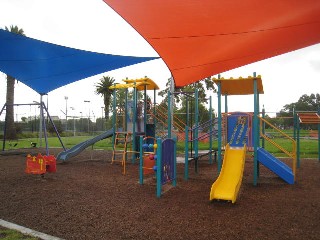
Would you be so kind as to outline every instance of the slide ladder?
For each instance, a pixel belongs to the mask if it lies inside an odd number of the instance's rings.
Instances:
[[[128,146],[132,141],[132,133],[130,132],[116,132],[115,135],[115,140],[113,148],[112,159],[112,164],[116,162],[121,162],[121,164],[123,167],[123,172],[121,173],[125,174],[126,170],[126,165],[125,167],[127,156],[128,150]],[[117,156],[121,156],[121,160],[117,160]]]
[[[213,184],[211,188],[210,197],[210,201],[214,199],[230,201],[235,204],[238,194],[242,181],[245,162],[246,150],[246,144],[242,147],[231,147],[227,144],[224,157],[222,168],[220,173],[217,179]]]

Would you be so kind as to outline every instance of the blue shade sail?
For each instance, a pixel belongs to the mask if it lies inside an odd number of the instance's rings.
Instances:
[[[150,60],[156,59],[159,57],[144,57],[124,56],[99,53],[75,49],[57,45],[19,35],[0,29],[0,71],[13,77],[22,82],[40,94],[45,94],[53,90],[73,82],[102,73]]]

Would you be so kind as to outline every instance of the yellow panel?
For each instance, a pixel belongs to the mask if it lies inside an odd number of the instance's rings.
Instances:
[[[152,80],[149,78],[142,78],[140,79],[128,79],[122,80],[126,83],[121,84],[117,84],[113,86],[110,87],[110,89],[116,89],[131,88],[136,87],[138,91],[141,91],[145,89],[145,85],[146,86],[146,90],[158,90],[159,88],[157,84]]]
[[[242,78],[242,77],[234,79],[232,78],[228,79],[220,78],[221,79],[212,78],[212,79],[216,84],[220,83],[221,85],[221,94],[224,95],[243,95],[254,94],[254,79],[258,80],[257,81],[257,85],[258,93],[262,94],[264,93],[263,88],[261,76],[260,75],[255,78],[254,78],[250,76],[246,78]]]
[[[111,89],[117,89],[130,88],[134,87],[134,84],[118,84],[114,85],[108,88]]]
[[[144,85],[147,85],[147,90],[155,90],[153,89],[157,90],[159,89],[158,85],[151,79],[147,77],[139,79],[128,79],[122,80],[127,83],[132,83],[136,82],[137,88],[139,90],[144,90]]]

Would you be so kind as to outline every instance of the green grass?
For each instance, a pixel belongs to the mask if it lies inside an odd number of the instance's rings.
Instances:
[[[3,240],[39,240],[39,238],[32,237],[27,235],[25,235],[15,230],[8,229],[4,228],[0,228],[0,239]]]
[[[39,138],[23,138],[25,139],[20,139],[12,141],[6,141],[6,144],[5,149],[7,150],[14,149],[29,148],[31,147],[31,143],[36,143],[38,148],[40,146],[40,142]],[[74,137],[62,137],[61,139],[63,144],[66,148],[70,148],[77,144],[85,141],[93,137],[91,136],[76,136]],[[100,149],[111,150],[112,148],[111,139],[109,138],[98,142],[94,145],[94,149]],[[48,144],[50,148],[62,148],[62,146],[58,138],[56,137],[49,137],[48,140]],[[45,144],[45,140],[46,139],[42,138],[42,145],[44,148]],[[0,142],[2,148],[3,143],[2,139]],[[16,147],[14,145],[17,143]]]
[[[318,143],[317,139],[305,138],[300,138],[300,158],[318,158]],[[31,142],[37,143],[37,147],[39,147],[40,143],[38,138],[26,138],[15,141],[6,141],[5,150],[13,149],[30,148],[31,146]],[[67,149],[72,147],[79,143],[92,138],[92,136],[73,136],[71,137],[62,137],[62,141],[64,145]],[[287,150],[292,151],[292,144],[289,140],[279,137],[274,134],[272,140]],[[96,143],[93,147],[93,149],[113,150],[112,149],[111,137],[103,140]],[[282,157],[286,156],[283,152],[271,144],[267,142],[265,144],[265,149],[274,154],[278,157]],[[58,137],[48,137],[48,143],[50,148],[63,148],[59,141]],[[199,150],[209,150],[209,143],[205,143],[199,142]],[[178,153],[183,153],[185,144],[184,142],[178,142],[177,147]],[[218,144],[216,140],[213,143],[213,148],[216,149]],[[43,137],[42,142],[42,146],[45,147],[45,141]],[[2,148],[2,139],[0,142]],[[13,147],[16,142],[17,146]],[[289,136],[291,134],[288,132]]]

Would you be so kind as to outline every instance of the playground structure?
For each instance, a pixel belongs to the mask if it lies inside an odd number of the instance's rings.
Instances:
[[[318,126],[318,132],[317,136],[318,140],[318,160],[320,163],[320,107],[317,112],[308,112],[294,111],[293,115],[294,121],[294,138],[297,142],[297,166],[300,167],[300,125],[303,124],[317,124]]]
[[[259,94],[263,94],[263,88],[261,76],[257,76],[254,72],[253,77],[233,79],[234,78],[226,79],[220,78],[212,80],[218,85],[218,154],[217,158],[219,175],[217,180],[212,184],[210,195],[210,200],[216,199],[229,200],[235,203],[242,180],[246,151],[253,151],[254,159],[254,175],[253,184],[257,185],[259,174],[259,164],[261,163],[289,184],[293,184],[295,180],[296,168],[296,141],[261,117],[259,110]],[[227,100],[227,96],[234,95],[247,95],[254,94],[254,113],[228,113]],[[265,134],[264,129],[265,123],[280,133],[284,137],[290,140],[292,144],[291,150],[285,149],[276,143]],[[292,161],[292,166],[291,168],[264,149],[264,141],[268,141],[287,155]],[[225,113],[223,117],[221,110],[221,95],[225,95]],[[222,145],[223,141],[225,144],[225,151],[223,165],[221,159],[223,149]],[[260,144],[260,137],[262,139]]]
[[[156,138],[156,122],[160,119],[156,114],[156,109],[148,99],[147,94],[147,90],[154,90],[154,104],[156,104],[156,90],[160,88],[149,78],[145,77],[140,79],[132,80],[126,79],[124,84],[116,84],[110,88],[114,90],[113,95],[113,107],[114,111],[113,118],[113,144],[112,163],[121,162],[123,169],[122,173],[126,174],[126,164],[129,154],[131,154],[132,163],[139,159],[140,166],[139,169],[139,180],[140,184],[144,184],[144,176],[150,174],[156,173],[157,185],[157,197],[161,197],[161,186],[170,182],[175,186],[176,184],[176,141],[170,138],[171,132],[168,128],[167,136],[162,137],[165,139]],[[117,91],[122,88],[125,92],[125,102],[118,105],[116,101]],[[144,91],[143,97],[143,101],[138,101],[138,91]],[[128,88],[133,89],[132,99],[128,99],[129,93]],[[167,116],[170,116],[169,111]]]
[[[214,128],[217,124],[217,118],[213,119],[212,102],[212,96],[209,97],[209,116],[210,116],[209,120],[203,123],[199,123],[199,106],[198,91],[196,88],[194,100],[195,104],[195,111],[194,115],[195,115],[194,123],[193,127],[188,127],[190,122],[189,117],[189,112],[187,112],[187,123],[185,127],[185,162],[184,179],[188,181],[189,173],[189,162],[194,160],[195,170],[196,174],[198,171],[198,160],[202,157],[208,155],[209,157],[209,163],[211,164],[213,163],[212,156],[213,152],[216,157],[216,149],[213,149],[213,141],[217,136],[217,129]],[[199,141],[200,141],[205,139],[209,139],[209,148],[207,152],[199,155]],[[209,130],[203,133],[199,136],[199,130],[207,128]]]
[[[169,139],[162,140],[161,138],[153,139],[155,143],[153,144],[148,144],[146,140],[150,139],[150,137],[142,138],[144,137],[140,136],[140,153],[139,157],[140,161],[139,168],[139,182],[141,185],[144,184],[144,177],[148,175],[152,175],[156,172],[156,193],[157,197],[160,197],[162,192],[162,186],[166,184],[171,183],[175,188],[176,184],[176,140],[167,138]]]
[[[222,166],[221,159],[221,142],[223,137],[221,133],[222,129],[221,116],[221,111],[219,114],[219,131],[218,129],[220,140],[219,138],[218,159],[218,168],[221,172],[221,176],[225,174],[229,180],[227,171],[229,168],[226,162],[230,162],[233,155],[237,160],[237,158],[242,159],[242,155],[245,155],[246,149],[250,150],[253,143],[254,159],[254,185],[256,185],[258,180],[259,174],[259,164],[262,163],[273,171],[286,181],[290,183],[294,182],[295,170],[296,166],[295,161],[296,155],[296,151],[300,152],[299,151],[299,142],[297,148],[296,145],[295,140],[292,140],[292,150],[288,151],[284,149],[271,140],[269,137],[262,132],[261,134],[259,130],[264,128],[260,126],[269,123],[258,116],[259,108],[259,96],[257,93],[257,86],[256,79],[254,79],[254,100],[255,104],[254,109],[254,113],[251,117],[250,113],[247,117],[241,116],[237,116],[237,124],[233,127],[233,132],[230,132],[227,130],[232,129],[229,125],[229,122],[232,122],[231,116],[226,117],[226,121],[225,126],[227,126],[224,140],[229,143],[229,142],[233,142],[236,138],[236,142],[230,148],[230,144],[225,144],[225,159]],[[64,154],[59,155],[63,161],[70,157],[74,156],[80,152],[85,148],[90,145],[94,144],[95,142],[105,138],[111,136],[111,131],[114,133],[112,134],[114,143],[113,154],[112,162],[116,161],[116,155],[118,154],[122,156],[122,163],[124,166],[124,174],[125,172],[125,164],[127,156],[127,153],[132,152],[132,161],[134,162],[137,156],[137,148],[138,150],[137,141],[137,137],[144,134],[146,136],[148,136],[147,132],[152,133],[149,135],[155,135],[152,130],[152,126],[148,127],[146,121],[147,121],[146,114],[147,109],[145,106],[143,115],[135,114],[141,109],[137,106],[135,101],[133,101],[133,107],[135,112],[132,120],[133,122],[132,127],[127,128],[129,127],[126,121],[125,128],[121,131],[112,129],[101,135],[83,143],[82,143],[67,151],[65,150]],[[266,140],[273,144],[280,149],[290,157],[294,159],[292,169],[288,168],[269,153],[263,149],[264,141]],[[197,133],[197,129],[191,142],[195,144],[195,162],[197,162],[198,156],[197,144],[198,138]],[[241,177],[236,177],[236,184],[241,184],[242,174],[243,170],[242,163],[241,166],[235,168],[240,173],[239,176]],[[186,81],[183,77],[177,75],[176,79],[179,84],[182,85],[187,82],[192,82],[190,80]],[[168,123],[168,133],[167,135],[170,139],[172,130],[171,127],[171,121],[170,124]],[[118,150],[117,145],[119,143],[123,144],[125,150]],[[232,201],[235,201],[238,190],[233,191]],[[127,144],[130,140],[132,142],[131,151],[126,150],[128,148]],[[209,69],[211,74],[212,72],[210,65],[212,64],[201,64]],[[248,122],[252,119],[253,123],[251,127],[243,122]],[[188,76],[193,77],[192,81],[197,78],[188,73],[184,77]],[[168,122],[170,114],[169,110],[172,105],[170,107],[168,102]],[[186,126],[186,139],[188,139],[189,134]],[[174,67],[170,64],[170,69],[179,69],[179,67]],[[178,43],[174,48],[185,45]],[[143,119],[144,123],[142,124],[141,120],[140,116],[144,115]],[[262,149],[260,146],[260,137],[262,137]],[[274,51],[278,54],[280,49],[276,48]],[[227,184],[228,180],[223,180],[219,181]],[[232,147],[240,148],[241,151],[237,151]],[[252,129],[251,135],[247,130],[248,128]],[[125,111],[125,117],[125,122],[127,118],[127,111]],[[264,51],[270,56],[270,48],[269,51]],[[189,41],[195,43],[200,46],[202,45],[195,42],[197,41]],[[202,69],[200,74],[204,74],[204,69]],[[124,132],[124,137],[121,138],[119,135],[123,134]],[[205,51],[199,54],[203,54],[209,51]],[[209,149],[209,153],[211,153],[213,149]],[[291,48],[285,47],[286,51]],[[275,46],[275,44],[268,44],[271,46]],[[300,122],[303,123],[302,118],[300,118]],[[186,163],[189,162],[187,158],[186,156]],[[188,69],[190,67],[184,67],[184,69]],[[146,97],[144,103],[147,104]],[[298,45],[301,47],[300,40]],[[214,69],[218,70],[217,65]],[[279,29],[277,28],[270,28],[268,29]],[[175,74],[176,74],[176,71],[171,71]],[[146,88],[144,84],[144,89],[146,92]],[[231,93],[227,92],[225,96]],[[291,34],[283,34],[289,36]],[[72,54],[70,55],[74,56],[77,54]],[[186,82],[182,82],[182,78]],[[127,103],[126,101],[125,107],[127,107]],[[301,37],[305,34],[300,34]],[[135,80],[134,85],[137,85]],[[210,123],[212,127],[212,120]],[[191,48],[184,48],[186,49],[192,49]],[[174,52],[172,51],[166,51],[167,52]],[[217,61],[210,61],[216,63],[216,62]],[[249,138],[253,135],[252,139]],[[255,59],[251,59],[252,62]],[[182,68],[180,67],[180,73]],[[200,128],[197,125],[196,128]],[[131,132],[129,132],[131,128],[132,128]],[[299,153],[298,155],[298,161],[299,159]],[[237,187],[234,189],[240,189]],[[233,34],[234,36],[239,35]],[[53,68],[47,68],[50,69],[55,69]],[[43,122],[44,126],[46,124]],[[316,122],[319,123],[319,120]],[[190,130],[194,131],[195,129]],[[188,142],[185,143],[188,145]],[[151,23],[152,27],[154,27]],[[284,136],[287,134],[283,134]],[[47,140],[46,143],[47,146]],[[319,147],[320,150],[320,144]],[[47,152],[48,155],[48,149]]]
[[[125,165],[129,155],[131,156],[132,164],[139,158],[139,136],[147,137],[150,142],[150,138],[161,137],[162,139],[175,137],[180,141],[185,141],[185,179],[188,179],[188,162],[194,160],[196,173],[198,170],[198,159],[203,156],[209,155],[209,162],[212,163],[212,155],[216,150],[213,149],[213,139],[217,134],[217,130],[215,129],[216,119],[213,119],[212,102],[211,96],[209,100],[210,105],[209,110],[210,119],[203,123],[199,123],[199,106],[198,91],[196,88],[195,92],[168,92],[168,97],[167,106],[162,101],[161,105],[156,103],[156,91],[158,87],[151,79],[147,78],[133,80],[125,79],[123,84],[116,84],[110,88],[114,90],[113,107],[114,111],[113,118],[114,133],[113,144],[114,142],[112,163],[119,161],[123,167],[123,174],[125,174]],[[175,94],[182,94],[187,98],[186,117],[186,123],[182,122],[173,112],[172,106]],[[199,155],[198,146],[199,142],[205,139],[209,139],[209,150],[204,154]],[[124,102],[117,103],[116,94],[116,90],[124,89]],[[154,90],[154,100],[152,104],[147,95],[147,90]],[[194,113],[189,113],[189,101],[194,102]],[[138,91],[143,91],[142,101],[138,99]],[[131,99],[128,89],[133,88]],[[205,132],[201,132],[202,129],[209,129]]]
[[[113,129],[113,148],[112,163],[119,161],[123,167],[123,174],[125,174],[125,165],[130,153],[133,164],[139,156],[139,136],[155,137],[155,119],[151,120],[147,123],[147,108],[152,103],[148,103],[147,94],[147,90],[154,90],[154,103],[156,100],[156,90],[160,89],[150,78],[145,77],[140,79],[133,80],[125,79],[123,84],[116,84],[110,87],[113,91],[113,108],[114,112],[112,120],[114,128]],[[125,91],[125,101],[117,104],[117,92],[121,89]],[[138,102],[138,91],[143,91],[143,101]],[[133,88],[132,99],[129,99],[129,88]]]
[[[113,148],[112,163],[117,162],[117,155],[121,156],[120,161],[123,167],[123,174],[125,174],[126,162],[131,154],[133,164],[139,158],[140,166],[140,184],[144,183],[144,175],[151,174],[156,174],[157,184],[157,196],[161,197],[161,187],[169,182],[176,186],[176,140],[171,139],[172,135],[180,136],[181,126],[185,129],[185,179],[188,180],[188,165],[191,159],[195,161],[195,171],[198,172],[198,160],[201,156],[198,151],[198,143],[201,139],[210,138],[208,155],[210,164],[212,161],[212,154],[217,150],[218,178],[211,186],[210,199],[223,199],[235,202],[241,185],[247,151],[254,153],[254,186],[258,182],[260,162],[289,184],[294,184],[296,168],[300,163],[295,161],[299,158],[299,149],[296,145],[296,138],[299,143],[299,124],[319,124],[319,114],[297,112],[295,122],[295,137],[291,138],[264,119],[264,109],[260,117],[259,106],[259,94],[263,93],[261,76],[235,79],[213,79],[218,86],[218,117],[213,119],[211,96],[209,109],[210,115],[210,120],[204,123],[199,123],[198,96],[198,90],[194,91],[194,97],[189,93],[185,93],[194,98],[195,113],[191,114],[187,112],[187,117],[195,115],[193,127],[189,127],[185,124],[174,120],[167,116],[174,116],[171,111],[172,99],[174,95],[169,92],[168,97],[167,115],[159,113],[164,111],[163,107],[159,110],[156,105],[155,91],[159,88],[151,79],[145,78],[134,80],[124,80],[125,84],[117,84],[111,87],[115,90],[113,103],[115,114],[113,114],[113,128],[93,138],[79,144],[58,154],[57,159],[64,161],[75,156],[91,145],[108,137],[113,137]],[[227,112],[227,95],[254,94],[254,113],[231,112]],[[48,167],[51,163],[43,160],[47,157],[28,156],[26,173],[45,174],[44,170],[50,171]],[[287,150],[275,143],[265,132],[265,124],[270,126],[292,142],[292,150]],[[277,147],[293,159],[292,169],[264,149],[265,140]],[[125,103],[116,104],[116,89],[125,89]],[[167,130],[164,135],[157,132],[157,123],[167,122]],[[46,128],[43,111],[48,111],[42,101],[40,105],[42,116],[42,127],[46,135]],[[146,94],[146,90],[154,90],[154,104],[149,100]],[[213,137],[218,135],[218,149],[213,151],[212,146]],[[225,95],[225,113],[221,114],[221,95]],[[144,91],[143,100],[138,100],[138,91]],[[210,130],[199,136],[199,131],[202,127]],[[128,88],[133,88],[132,99],[129,100]],[[225,150],[223,165],[221,159],[221,152]],[[144,150],[145,143],[149,146],[149,151]],[[189,156],[189,148],[191,144],[191,150]],[[63,142],[58,137],[63,147]],[[172,143],[163,144],[167,141]]]

